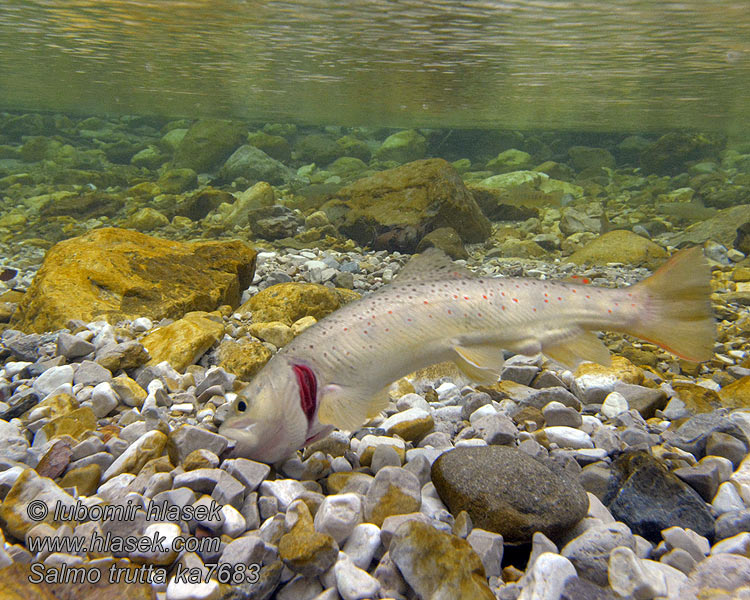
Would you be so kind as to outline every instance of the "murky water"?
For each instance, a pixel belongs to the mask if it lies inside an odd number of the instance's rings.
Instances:
[[[750,17],[746,0],[656,2],[644,0],[591,1],[387,1],[383,0],[272,2],[229,0],[6,0],[0,8],[0,109],[38,109],[85,114],[122,113],[235,117],[249,119],[363,125],[580,129],[640,131],[687,127],[736,133],[750,127]]]

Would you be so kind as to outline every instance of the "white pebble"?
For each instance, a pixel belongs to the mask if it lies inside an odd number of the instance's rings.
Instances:
[[[229,537],[236,538],[243,534],[247,528],[247,524],[243,515],[235,508],[228,504],[222,506],[220,511],[224,518],[221,529],[222,533],[228,535]]]
[[[711,504],[716,511],[720,514],[728,512],[744,510],[745,506],[743,501],[734,484],[730,481],[726,481],[720,485],[716,494]]]
[[[575,428],[564,426],[555,426],[551,427],[547,427],[543,429],[549,441],[556,444],[560,447],[577,449],[582,448],[593,448],[594,445],[589,435],[583,431]]]
[[[601,407],[601,414],[610,419],[615,417],[620,414],[629,410],[629,406],[626,398],[618,392],[613,391],[607,395]]]
[[[102,382],[95,386],[91,393],[91,407],[96,417],[100,418],[104,417],[117,407],[119,399],[116,393],[109,382]]]
[[[339,557],[337,562],[334,566],[334,573],[336,582],[336,586],[343,600],[361,600],[378,597],[380,590],[380,582],[365,571],[357,567],[344,552],[339,552]]]
[[[750,556],[750,533],[746,532],[742,532],[734,536],[722,540],[716,543],[711,549],[710,553],[711,555],[723,553],[729,553],[741,555],[746,557]]]
[[[41,394],[47,395],[64,385],[72,385],[74,375],[74,371],[72,365],[63,365],[49,368],[45,371],[33,382],[32,387]]]
[[[546,552],[539,555],[530,571],[522,578],[523,589],[517,600],[555,600],[560,598],[568,580],[576,576],[576,571],[574,566],[566,557],[550,552]]]
[[[343,548],[343,552],[347,554],[355,565],[360,568],[367,570],[374,556],[380,545],[381,540],[380,535],[380,529],[375,525],[371,523],[361,523],[353,529],[346,542]]]
[[[355,493],[346,493],[328,496],[324,499],[315,515],[314,524],[316,530],[332,536],[339,545],[345,541],[355,527],[363,521],[363,508],[362,501],[359,495]]]

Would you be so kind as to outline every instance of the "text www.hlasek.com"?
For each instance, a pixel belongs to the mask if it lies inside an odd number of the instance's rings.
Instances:
[[[27,550],[36,555],[58,553],[82,556],[90,553],[96,555],[125,555],[134,553],[143,556],[162,556],[184,552],[214,555],[220,550],[221,537],[176,536],[153,530],[145,535],[122,536],[94,531],[87,535],[51,536],[26,536]],[[168,570],[174,583],[207,583],[212,579],[225,584],[256,583],[260,580],[260,564],[206,563],[202,566],[186,567],[178,561],[173,569],[147,564],[125,566],[113,564],[106,570],[108,583],[166,583]],[[114,506],[87,506],[79,501],[67,507],[58,501],[54,508],[54,521],[118,520],[133,521],[140,506],[133,504]],[[32,563],[29,583],[97,583],[102,580],[104,568],[87,568],[83,566],[53,566],[42,563]],[[197,519],[219,520],[222,506],[212,501],[210,506],[202,505],[180,507],[151,503],[144,508],[147,515],[162,522]],[[27,505],[27,514],[34,521],[44,521],[50,509],[43,501],[33,500]]]

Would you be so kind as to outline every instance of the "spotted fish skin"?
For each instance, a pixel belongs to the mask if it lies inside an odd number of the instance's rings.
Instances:
[[[236,440],[235,454],[275,462],[335,427],[352,430],[387,406],[386,387],[398,378],[435,363],[452,360],[468,375],[478,381],[496,381],[502,365],[502,349],[524,354],[543,353],[569,366],[588,359],[607,364],[610,354],[592,331],[603,330],[629,333],[654,342],[689,360],[705,360],[712,354],[714,326],[710,311],[710,273],[699,247],[680,252],[650,278],[627,288],[611,289],[576,283],[520,278],[475,277],[467,270],[455,266],[440,251],[429,251],[412,259],[393,283],[343,307],[308,329],[277,353],[240,395],[221,431]],[[309,408],[309,386],[300,384],[300,369],[314,379],[316,399],[312,417]]]

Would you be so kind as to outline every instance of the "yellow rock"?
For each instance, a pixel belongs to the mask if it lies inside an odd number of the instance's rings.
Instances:
[[[571,255],[568,260],[577,264],[605,265],[611,262],[619,262],[630,265],[643,266],[654,268],[660,265],[667,257],[666,251],[660,246],[649,240],[629,231],[623,230],[615,230],[604,234],[593,240]]]
[[[152,430],[145,433],[126,448],[109,467],[102,476],[102,481],[107,481],[112,478],[123,473],[131,473],[138,474],[143,466],[152,459],[160,456],[166,447],[167,439],[167,435],[158,430]]]
[[[293,339],[294,335],[290,326],[280,321],[273,321],[271,322],[265,322],[253,323],[249,329],[252,334],[262,340],[270,343],[279,348],[283,347]]]
[[[254,323],[280,321],[290,326],[303,317],[312,316],[319,320],[345,304],[360,297],[358,293],[342,288],[332,289],[319,284],[289,282],[273,285],[256,294],[240,307],[237,312],[252,312]]]
[[[308,328],[315,324],[318,321],[312,316],[306,316],[294,322],[291,327],[292,333],[295,337],[301,333]]]
[[[45,435],[47,440],[64,435],[68,435],[77,440],[82,440],[85,434],[95,429],[97,424],[95,415],[90,407],[82,407],[71,411],[50,421],[43,426],[40,431]]]
[[[135,381],[126,375],[121,375],[112,379],[110,383],[112,387],[122,402],[128,406],[141,407],[147,396],[147,392]]]
[[[379,497],[375,503],[371,506],[367,505],[366,510],[367,521],[381,527],[385,519],[391,516],[402,514],[407,514],[419,511],[421,504],[421,499],[417,498],[405,492],[395,485],[391,484],[383,495]]]
[[[632,363],[626,358],[621,356],[613,355],[610,366],[608,367],[595,363],[586,362],[579,365],[575,372],[575,377],[580,377],[584,375],[590,375],[613,376],[618,380],[627,383],[642,385],[644,377],[643,370]]]
[[[59,482],[60,488],[69,488],[76,487],[79,495],[86,496],[94,494],[98,487],[101,477],[101,467],[95,463],[89,465],[73,469],[66,473]]]
[[[47,397],[36,406],[35,410],[40,408],[47,407],[49,410],[48,417],[53,419],[70,413],[80,407],[75,397],[65,393],[58,393],[53,396]]]
[[[414,520],[402,524],[396,531],[389,548],[391,558],[397,566],[407,582],[420,598],[470,598],[474,600],[493,600],[495,596],[488,586],[483,565],[480,558],[467,541],[454,535],[439,531],[427,523]]]
[[[721,405],[730,409],[746,408],[750,408],[750,376],[745,376],[722,388],[719,392],[719,396],[721,400]]]
[[[694,414],[707,413],[720,408],[722,404],[720,396],[713,390],[694,384],[686,382],[673,382],[672,387],[681,401],[685,403],[687,410]]]
[[[182,318],[166,326],[158,328],[144,337],[141,342],[148,351],[151,358],[148,365],[155,365],[166,360],[177,370],[181,372],[190,365],[195,363],[207,350],[223,336],[224,332],[223,322],[215,320],[209,313],[201,312],[193,312],[187,314]]]
[[[157,320],[167,317],[179,318],[189,311],[214,309],[223,304],[238,305],[241,291],[251,282],[255,267],[255,251],[242,241],[221,241],[184,243],[164,240],[133,231],[114,228],[103,228],[60,242],[49,250],[41,267],[11,320],[11,326],[28,332],[44,332],[64,328],[70,319],[92,320],[105,319],[112,323],[142,316]]]
[[[292,504],[287,511],[287,515],[291,512],[297,512],[297,521],[286,534],[282,536],[278,544],[279,556],[287,567],[293,571],[307,577],[315,577],[321,574],[333,565],[338,555],[338,547],[334,539],[329,535],[321,533],[315,531],[311,514],[308,507],[303,501],[299,500]]]
[[[219,366],[225,369],[227,372],[235,374],[239,378],[246,381],[252,378],[268,361],[272,355],[271,351],[260,342],[249,342],[243,341],[237,342],[232,340],[230,341],[222,342],[219,348]]]
[[[75,504],[75,500],[61,489],[54,481],[46,477],[41,477],[32,469],[24,469],[18,477],[0,505],[0,522],[5,532],[20,540],[24,540],[26,534],[31,528],[39,523],[47,523],[57,526],[63,523],[54,521],[56,502],[60,502],[61,506],[66,507]],[[30,510],[29,505],[32,501],[36,501]],[[45,512],[41,502],[48,508]]]

